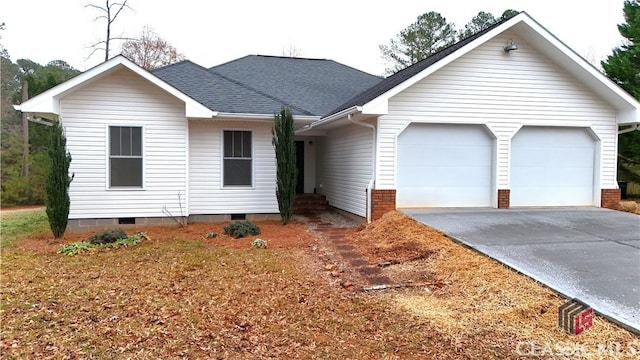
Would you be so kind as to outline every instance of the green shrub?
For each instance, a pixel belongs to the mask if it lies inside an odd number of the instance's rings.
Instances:
[[[260,248],[266,248],[267,246],[267,241],[259,238],[257,238],[251,243],[251,247]]]
[[[224,233],[231,236],[235,238],[242,238],[251,235],[256,235],[260,234],[260,228],[254,223],[250,221],[246,220],[237,221],[230,224],[224,227]]]
[[[78,255],[78,254],[101,248],[117,248],[137,245],[143,240],[150,240],[146,233],[142,232],[139,232],[135,234],[127,237],[125,232],[125,238],[119,238],[112,242],[104,243],[92,243],[87,241],[71,243],[72,244],[64,244],[58,249],[58,253],[70,256]],[[118,230],[111,230],[110,232],[106,232],[102,234],[91,236],[93,237],[110,233],[117,233]]]
[[[73,175],[69,177],[69,167],[72,159],[70,154],[66,147],[66,139],[62,128],[59,122],[56,122],[51,129],[51,133],[48,150],[49,162],[48,172],[45,183],[46,201],[46,211],[52,233],[56,239],[61,238],[66,230],[70,206],[69,189],[70,184],[73,179]]]
[[[94,249],[97,247],[95,245],[88,242],[77,242],[69,244],[64,244],[59,248],[57,252],[64,255],[73,256],[83,252],[86,252]]]
[[[127,233],[122,229],[112,229],[114,230],[109,230],[102,233],[93,235],[88,239],[90,244],[99,245],[104,244],[113,243],[121,239],[127,238]]]

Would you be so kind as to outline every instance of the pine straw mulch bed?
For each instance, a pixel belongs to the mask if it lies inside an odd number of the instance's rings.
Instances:
[[[261,234],[238,239],[225,235],[223,228],[230,223],[194,223],[188,224],[184,227],[176,226],[141,226],[124,228],[128,234],[133,234],[139,231],[144,231],[152,240],[163,241],[185,240],[198,241],[207,246],[242,249],[249,249],[252,241],[258,238],[268,241],[268,248],[303,248],[315,242],[315,238],[308,233],[304,224],[293,222],[283,227],[279,221],[263,221],[258,222]],[[51,233],[42,233],[20,241],[19,246],[25,250],[38,253],[55,253],[61,244],[85,241],[96,232],[89,232],[65,233],[61,239],[53,239]],[[207,238],[207,234],[214,232],[218,235],[214,238]],[[116,224],[113,228],[119,228]],[[107,249],[99,251],[111,251]]]
[[[516,349],[518,342],[522,341],[537,345],[538,356],[543,346],[565,346],[560,350],[553,348],[553,355],[570,355],[574,358],[583,355],[593,358],[606,357],[597,350],[599,345],[610,346],[621,345],[621,356],[626,356],[636,351],[640,352],[640,337],[598,316],[595,317],[593,327],[579,336],[570,335],[557,326],[557,310],[566,300],[539,283],[491,259],[453,241],[437,230],[428,227],[399,212],[389,212],[379,220],[355,230],[350,237],[357,250],[370,260],[370,264],[386,264],[382,271],[396,282],[406,284],[426,282],[435,286],[409,288],[385,293],[385,297],[393,302],[395,306],[433,324],[454,346],[464,352],[474,349],[482,353],[488,344],[499,344],[503,348]],[[530,347],[522,346],[523,351],[529,351]]]

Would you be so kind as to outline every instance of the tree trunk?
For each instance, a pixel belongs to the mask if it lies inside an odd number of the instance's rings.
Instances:
[[[26,112],[22,112],[22,121],[23,143],[22,168],[22,177],[29,177],[29,125],[28,116]],[[28,98],[28,83],[26,80],[22,82],[22,102],[24,103]]]

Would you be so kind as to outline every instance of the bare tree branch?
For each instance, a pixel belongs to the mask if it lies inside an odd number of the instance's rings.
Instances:
[[[110,6],[116,6],[120,5],[120,7],[117,11],[116,13],[111,20],[111,22],[115,21],[115,20],[122,10],[122,9],[126,7],[130,9],[132,9],[127,5],[127,1],[129,0],[126,0],[122,3],[114,3]]]
[[[105,54],[105,61],[109,60],[110,50],[110,44],[111,40],[129,40],[129,38],[121,36],[119,37],[111,37],[111,26],[124,8],[127,8],[133,10],[128,4],[128,0],[124,0],[123,2],[115,2],[111,3],[110,0],[105,0],[105,7],[94,4],[88,4],[84,7],[96,9],[104,13],[103,15],[96,16],[93,21],[101,19],[106,20],[106,33],[105,40],[96,43],[92,45],[94,49],[87,59],[93,55],[98,49],[96,46],[100,44],[105,44],[104,49],[100,48],[100,50],[104,50]],[[113,15],[112,14],[112,9],[117,9]]]

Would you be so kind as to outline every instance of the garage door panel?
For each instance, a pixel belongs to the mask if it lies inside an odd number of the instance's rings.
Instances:
[[[590,134],[588,129],[578,128],[524,127],[512,138],[511,181],[511,206],[585,206],[594,205],[594,170],[596,141]]]
[[[437,188],[413,187],[408,187],[404,190],[412,194],[412,198],[404,199],[402,207],[408,208],[413,207],[425,207],[424,199],[429,199],[429,203],[440,204],[447,204],[445,205],[435,205],[443,207],[486,207],[486,197],[481,193],[486,189],[483,187],[443,187]],[[450,196],[453,193],[458,195],[454,197]]]
[[[419,145],[418,143],[411,145],[404,145],[398,152],[399,159],[402,159],[403,163],[409,165],[422,165],[445,166],[451,166],[451,158],[457,158],[455,166],[464,164],[472,165],[486,162],[486,146],[463,146],[459,147],[451,146],[436,146],[428,144]],[[444,152],[448,156],[441,156]]]
[[[491,206],[492,198],[492,170],[493,138],[484,126],[476,125],[412,124],[398,137],[397,207],[482,207]]]

